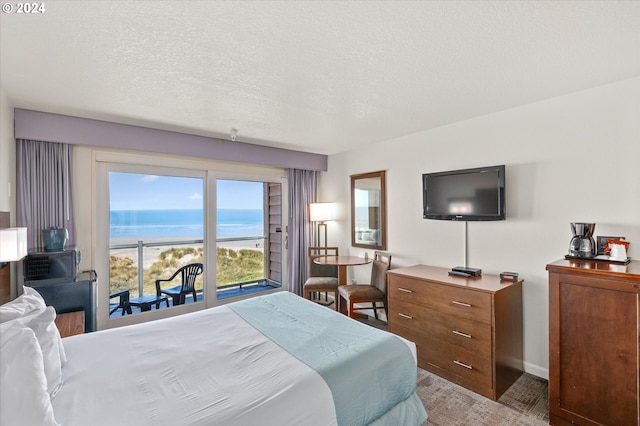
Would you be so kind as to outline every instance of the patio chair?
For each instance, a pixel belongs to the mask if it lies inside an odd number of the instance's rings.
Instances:
[[[122,290],[109,294],[110,301],[109,306],[110,310],[109,314],[110,316],[119,309],[123,309],[121,315],[124,315],[125,313],[132,314],[131,307],[128,303],[130,299],[130,294],[129,290]],[[118,302],[111,302],[111,299],[116,299],[114,298],[118,298]]]
[[[203,266],[202,263],[192,263],[179,268],[169,279],[160,279],[156,280],[156,293],[159,298],[163,294],[172,297],[174,307],[185,303],[185,296],[188,294],[192,294],[194,302],[197,300],[197,296],[195,286],[195,282],[198,275],[202,274],[203,270]],[[179,274],[181,277],[181,284],[167,288],[161,288],[160,283],[165,282],[172,282]]]

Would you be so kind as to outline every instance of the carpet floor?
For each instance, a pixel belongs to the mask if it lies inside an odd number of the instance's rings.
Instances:
[[[500,425],[519,426],[527,426],[548,425],[549,420],[548,401],[548,382],[544,379],[525,373],[495,402],[424,370],[418,369],[417,392],[427,410],[428,419],[422,426],[496,426]]]

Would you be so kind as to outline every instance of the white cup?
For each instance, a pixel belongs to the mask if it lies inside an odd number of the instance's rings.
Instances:
[[[610,244],[610,259],[615,260],[626,260],[627,258],[626,249],[625,245],[621,244]]]

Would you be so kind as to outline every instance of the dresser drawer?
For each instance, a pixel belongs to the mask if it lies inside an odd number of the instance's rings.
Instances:
[[[391,304],[393,300],[402,301],[430,308],[445,313],[485,323],[491,325],[491,314],[492,310],[490,293],[446,285],[412,279],[400,276],[390,276],[388,296]]]
[[[415,330],[419,336],[435,338],[466,349],[477,352],[487,357],[491,354],[492,335],[490,325],[444,313],[427,308],[422,308],[409,303],[391,299],[389,310],[390,314],[389,323],[408,329]]]
[[[462,386],[489,397],[492,393],[492,360],[474,352],[465,350],[457,346],[435,341],[427,338],[418,349],[418,361],[420,366]]]

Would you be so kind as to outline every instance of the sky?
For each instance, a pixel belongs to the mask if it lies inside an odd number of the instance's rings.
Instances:
[[[110,198],[110,210],[162,210],[185,209],[202,209],[204,205],[204,180],[199,178],[194,178],[111,172],[109,176]],[[257,182],[226,180],[217,180],[217,209],[263,209],[263,182]]]

